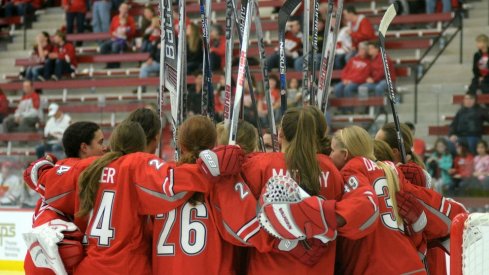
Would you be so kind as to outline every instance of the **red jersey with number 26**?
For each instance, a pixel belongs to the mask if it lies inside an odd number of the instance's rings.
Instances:
[[[347,182],[367,182],[372,185],[378,198],[380,218],[373,222],[378,223],[375,231],[361,239],[357,240],[351,240],[344,238],[338,238],[337,262],[335,274],[426,274],[424,267],[418,256],[417,251],[409,238],[403,232],[404,229],[402,225],[398,225],[393,211],[391,198],[389,196],[387,182],[384,172],[376,163],[368,159],[361,157],[354,157],[342,168],[341,173]]]

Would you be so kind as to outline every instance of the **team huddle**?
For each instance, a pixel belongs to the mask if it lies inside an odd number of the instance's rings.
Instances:
[[[111,134],[108,148],[104,147],[103,133],[97,124],[90,122],[75,122],[64,132],[63,145],[67,158],[59,161],[49,155],[32,163],[23,175],[27,184],[41,195],[34,214],[32,231],[25,238],[29,248],[25,261],[25,274],[314,274],[439,274],[444,267],[443,249],[448,252],[445,242],[450,236],[450,222],[456,215],[466,211],[463,206],[431,190],[430,179],[416,155],[410,151],[413,137],[406,125],[400,125],[408,160],[402,164],[394,124],[387,124],[377,133],[375,140],[362,128],[353,126],[338,130],[332,137],[327,136],[327,123],[321,111],[313,106],[288,109],[283,115],[279,132],[280,152],[258,152],[258,131],[245,120],[238,123],[237,146],[227,144],[230,129],[222,123],[216,126],[206,117],[198,115],[187,118],[178,129],[178,147],[180,151],[178,162],[166,162],[154,155],[160,136],[161,123],[158,115],[151,109],[135,109]]]

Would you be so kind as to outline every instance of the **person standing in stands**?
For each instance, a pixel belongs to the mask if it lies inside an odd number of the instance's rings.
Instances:
[[[476,102],[476,96],[468,91],[464,97],[462,106],[456,114],[451,124],[449,133],[450,139],[453,143],[457,143],[457,141],[464,142],[468,144],[469,149],[472,154],[476,154],[476,148],[477,144],[481,138],[483,131],[483,126],[484,122],[489,122],[489,111],[479,106]]]
[[[49,118],[44,128],[44,143],[36,147],[36,154],[38,158],[43,157],[46,152],[53,152],[58,159],[62,159],[64,156],[63,152],[62,139],[64,131],[66,130],[71,123],[71,118],[68,114],[64,114],[60,109],[58,104],[54,103],[50,103],[48,110],[48,114]]]
[[[66,34],[70,34],[74,33],[74,25],[76,21],[76,33],[83,33],[84,29],[85,17],[87,9],[86,2],[85,0],[62,0],[62,6],[66,13],[65,15],[66,19]],[[81,46],[78,43],[77,46]]]
[[[93,28],[93,32],[96,33],[105,32],[109,32],[109,28],[111,19],[110,11],[111,13],[111,5],[112,5],[110,0],[92,0],[92,17],[91,24]]]
[[[55,47],[53,52],[48,54],[49,59],[45,63],[43,71],[44,76],[43,78],[39,77],[42,81],[50,79],[57,80],[61,79],[64,75],[71,74],[75,72],[77,65],[77,61],[76,57],[75,48],[71,42],[67,42],[65,32],[57,31],[53,39],[54,41]]]
[[[110,27],[111,39],[104,42],[100,47],[100,51],[102,54],[117,53],[121,53],[128,48],[128,43],[134,36],[136,32],[136,25],[133,17],[129,15],[129,7],[127,3],[122,3],[119,7],[119,14],[113,17]],[[108,63],[106,68],[120,68],[120,62],[112,62]]]
[[[384,65],[381,56],[379,43],[371,41],[367,43],[368,47],[368,54],[371,59],[371,67],[370,74],[365,83],[359,86],[364,87],[370,91],[374,91],[375,96],[384,96],[387,89],[387,83],[384,70]],[[388,57],[387,58],[389,67],[389,71],[391,76],[392,82],[395,83],[396,77],[393,61]]]
[[[27,80],[23,82],[23,87],[24,93],[14,114],[9,115],[3,122],[4,132],[8,133],[16,131],[21,132],[31,132],[35,130],[36,124],[41,119],[39,118],[40,112],[39,113],[40,105],[40,96],[34,91],[33,85],[31,81]]]
[[[489,38],[486,34],[482,34],[477,36],[476,43],[478,51],[474,54],[472,70],[473,72],[473,77],[471,83],[469,87],[469,93],[476,94],[477,90],[480,89],[482,93],[487,94],[489,93]]]
[[[344,18],[349,28],[349,33],[351,37],[352,41],[352,50],[346,57],[346,62],[355,55],[358,48],[359,43],[365,41],[374,40],[376,37],[373,26],[369,20],[363,15],[359,15],[356,10],[354,6],[348,6],[343,12]]]

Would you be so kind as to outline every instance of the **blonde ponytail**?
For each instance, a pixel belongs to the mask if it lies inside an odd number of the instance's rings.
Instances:
[[[397,174],[394,170],[395,168],[384,162],[380,161],[376,161],[377,166],[383,170],[386,178],[389,196],[392,202],[392,206],[394,213],[395,218],[397,223],[399,226],[403,224],[403,222],[400,216],[399,217],[399,213],[397,205],[396,194],[400,189],[399,179]]]

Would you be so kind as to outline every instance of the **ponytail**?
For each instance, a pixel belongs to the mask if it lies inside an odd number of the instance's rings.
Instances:
[[[78,180],[79,186],[80,209],[76,216],[81,217],[89,214],[92,209],[93,209],[98,191],[103,170],[109,164],[121,157],[127,154],[144,151],[146,146],[146,137],[142,128],[138,123],[130,121],[124,121],[114,129],[109,141],[111,151],[98,159],[82,172]]]
[[[314,116],[311,112],[305,109],[292,108],[287,110],[282,119],[282,130],[286,139],[289,144],[285,151],[285,157],[287,168],[294,178],[298,181],[300,186],[304,188],[310,195],[318,195],[320,190],[320,185],[319,181],[320,173],[320,169],[316,155],[318,151],[318,141],[316,131],[316,124]]]

